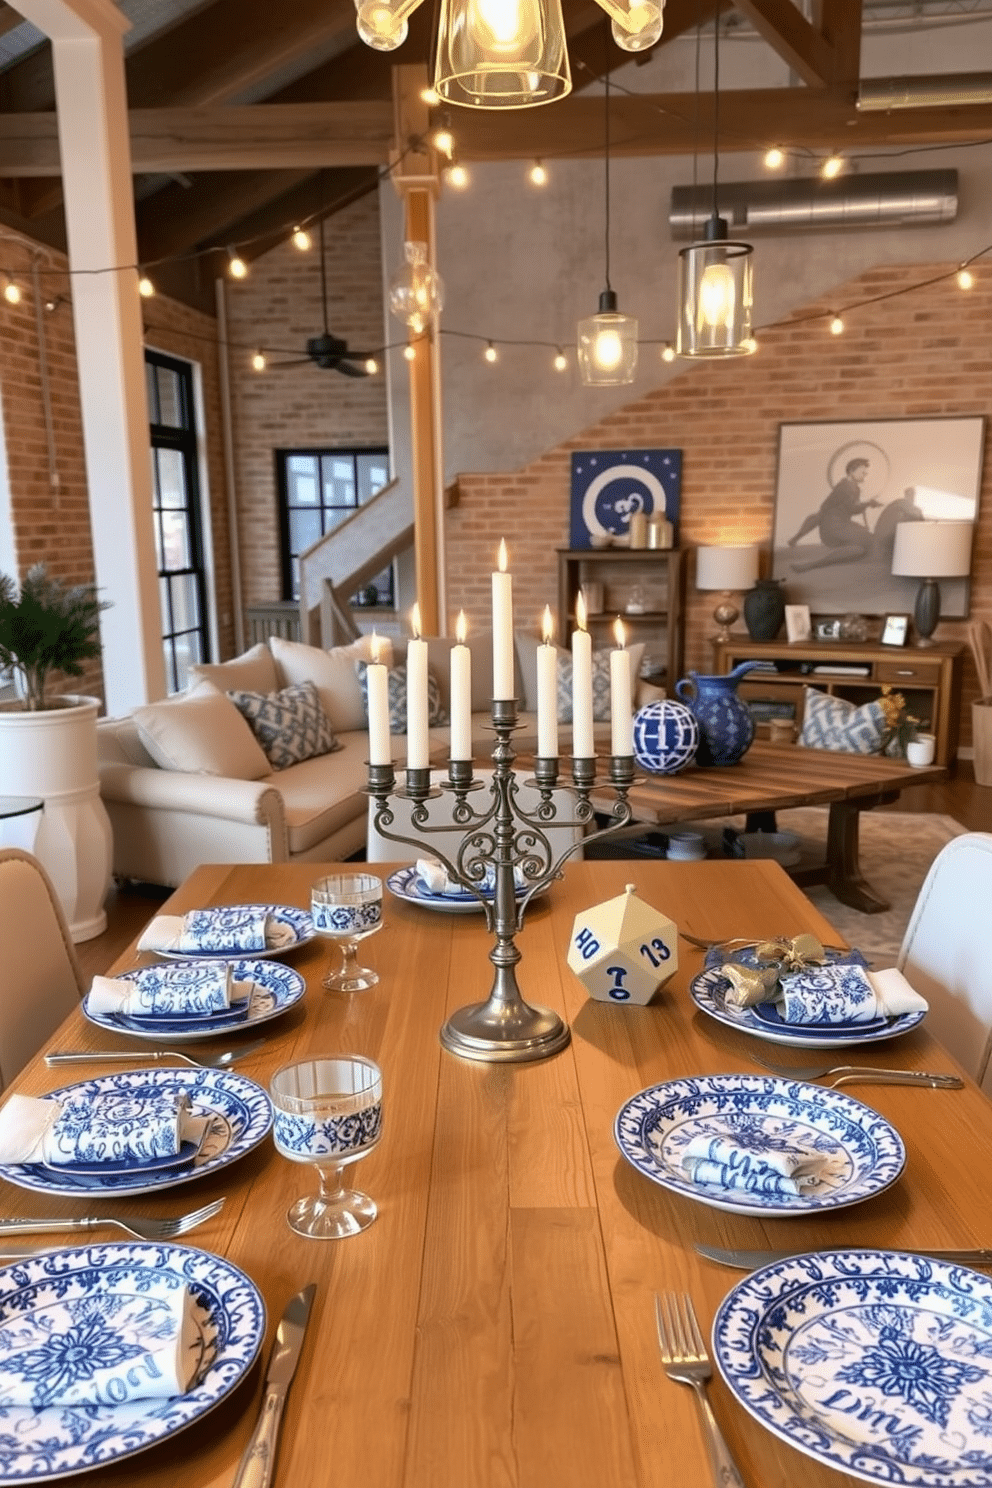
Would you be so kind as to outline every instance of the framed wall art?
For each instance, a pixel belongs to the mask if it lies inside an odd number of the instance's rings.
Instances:
[[[624,451],[606,450],[573,452],[571,459],[571,499],[570,546],[574,549],[585,548],[628,535],[631,517],[637,513],[665,516],[672,524],[677,538],[681,483],[682,451],[678,449],[633,449]]]
[[[984,416],[847,422],[789,423],[780,424],[773,545],[773,577],[784,580],[789,601],[806,601],[815,613],[836,614],[855,612],[881,616],[890,612],[911,611],[919,581],[891,574],[895,528],[900,521],[977,519],[986,425]],[[941,616],[958,617],[968,614],[968,579],[941,580]]]
[[[785,605],[785,619],[787,639],[790,643],[810,641],[811,637],[811,616],[809,607],[805,605]]]
[[[885,618],[881,638],[881,643],[886,645],[901,646],[905,645],[908,637],[909,614],[888,614]]]

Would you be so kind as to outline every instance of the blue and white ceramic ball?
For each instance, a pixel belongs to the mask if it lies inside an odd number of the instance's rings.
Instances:
[[[633,721],[633,746],[635,758],[641,767],[653,773],[675,774],[691,763],[696,755],[700,740],[699,726],[690,708],[679,702],[667,698],[648,703],[637,712]]]

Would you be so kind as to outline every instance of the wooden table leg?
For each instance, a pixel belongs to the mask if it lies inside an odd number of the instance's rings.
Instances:
[[[870,914],[884,912],[891,906],[874,891],[862,876],[859,861],[859,822],[862,806],[856,801],[843,800],[830,803],[829,810],[827,848],[827,884],[841,902],[859,911]]]

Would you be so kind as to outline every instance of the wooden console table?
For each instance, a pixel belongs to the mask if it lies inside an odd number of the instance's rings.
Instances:
[[[757,642],[744,635],[732,635],[729,642],[713,642],[714,672],[722,675],[744,660],[774,661],[779,669],[775,674],[756,672],[739,684],[739,693],[745,700],[764,699],[794,703],[796,724],[802,726],[803,688],[809,686],[860,704],[876,699],[886,688],[904,695],[908,714],[925,721],[936,737],[935,764],[948,766],[956,756],[959,730],[963,647],[956,643],[937,643],[929,647],[895,647],[872,643],[824,642]]]

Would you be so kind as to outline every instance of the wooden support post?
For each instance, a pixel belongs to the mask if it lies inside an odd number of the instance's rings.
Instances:
[[[424,634],[446,634],[443,475],[440,385],[440,349],[436,316],[423,335],[411,338],[414,355],[409,364],[413,489],[415,566],[418,602]],[[434,204],[441,186],[436,152],[429,142],[429,111],[421,96],[428,83],[424,65],[402,65],[393,68],[393,82],[396,149],[393,181],[404,202],[404,241],[426,243],[428,263],[435,265]]]

